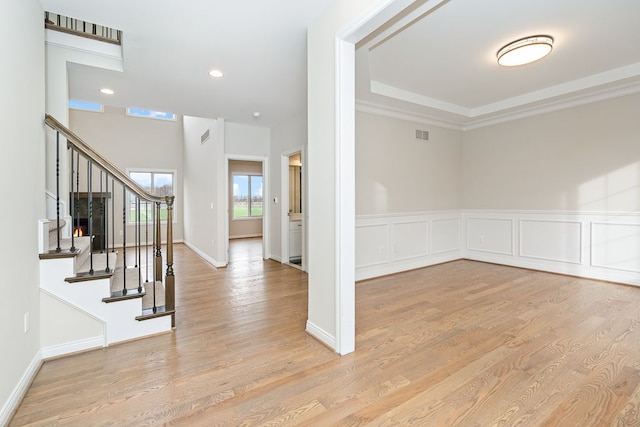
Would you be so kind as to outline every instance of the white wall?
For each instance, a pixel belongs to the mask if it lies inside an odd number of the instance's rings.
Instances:
[[[225,153],[229,155],[252,156],[268,156],[270,151],[270,129],[266,127],[256,126],[225,122]]]
[[[361,112],[356,112],[356,215],[363,215],[419,212],[461,209],[462,151],[462,132]],[[429,141],[419,140],[415,138],[415,129],[429,130]]]
[[[354,40],[342,44],[340,38],[357,31],[362,33],[357,37],[365,37],[366,30],[360,30],[393,6],[403,6],[405,2],[385,0],[360,0],[346,2],[336,1],[308,28],[308,179],[309,219],[308,223],[309,249],[309,299],[307,331],[342,354],[352,352],[355,346],[354,223],[355,209],[352,198],[354,185],[353,164],[355,91],[354,87],[355,69]],[[370,30],[375,29],[378,25],[371,26]]]
[[[636,94],[469,131],[464,133],[463,154],[463,204],[466,209],[505,209],[583,211],[640,211],[640,121],[638,117],[640,94]]]
[[[0,28],[0,35],[5,42],[3,46],[3,62],[0,68],[0,116],[4,164],[0,170],[3,186],[3,197],[12,203],[13,209],[2,209],[0,216],[0,233],[2,237],[0,248],[0,269],[4,272],[0,287],[3,296],[0,303],[0,339],[4,344],[0,357],[0,425],[5,425],[40,365],[39,288],[38,240],[37,230],[38,220],[45,215],[44,199],[45,179],[44,175],[45,141],[44,127],[45,85],[43,10],[39,0],[24,0],[17,2],[3,2],[4,11],[10,18]],[[29,330],[25,333],[24,329],[26,313],[29,317]]]
[[[176,221],[173,228],[174,241],[183,240],[183,199],[182,194],[183,168],[183,132],[181,116],[175,121],[170,121],[132,117],[125,114],[125,109],[106,106],[103,113],[70,109],[69,114],[70,129],[113,164],[124,172],[128,169],[140,169],[176,171],[174,186],[175,194],[174,217]],[[122,220],[115,222],[116,245],[122,244]],[[127,225],[127,242],[135,242],[134,225]],[[122,212],[122,197],[115,197],[115,212]],[[81,188],[87,185],[81,179]],[[99,188],[94,184],[94,191]],[[117,189],[116,194],[122,193]],[[166,228],[162,227],[164,233]]]
[[[233,220],[233,173],[256,175],[263,175],[262,163],[253,161],[244,161],[230,160],[228,164],[228,183],[229,181],[228,193],[229,213],[228,211],[229,231],[229,238],[236,238],[257,237],[262,236],[263,218],[246,218]],[[265,199],[262,204],[269,203]]]
[[[227,261],[225,235],[225,224],[227,217],[225,210],[226,189],[224,185],[225,178],[224,135],[224,120],[209,119],[185,116],[183,120],[184,134],[184,181],[183,185],[184,203],[184,239],[186,244],[211,264],[218,267],[226,265]],[[203,143],[200,138],[208,129],[210,138]]]

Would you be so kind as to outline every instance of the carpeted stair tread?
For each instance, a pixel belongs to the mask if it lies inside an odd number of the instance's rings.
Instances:
[[[146,282],[144,267],[142,273],[142,278],[139,274],[140,269],[136,267],[129,267],[125,269],[119,266],[114,273],[111,285],[112,298],[123,299],[128,299],[142,296],[142,309],[149,309],[153,307],[153,282]],[[155,297],[156,307],[165,305],[164,285],[160,282],[155,282],[155,289],[157,293]],[[125,281],[126,276],[126,294],[124,293]],[[139,284],[142,290],[138,292]]]

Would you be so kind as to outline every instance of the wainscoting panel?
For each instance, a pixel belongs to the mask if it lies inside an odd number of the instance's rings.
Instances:
[[[538,270],[636,285],[640,285],[640,213],[605,213],[537,211],[469,211],[462,211],[466,221],[466,237],[467,245],[463,253],[464,258]],[[510,254],[506,249],[510,247],[518,249]],[[513,230],[509,236],[509,227]]]
[[[416,221],[396,222],[393,225],[392,239],[393,257],[393,261],[400,261],[420,257],[424,257],[428,255],[428,221],[426,219]]]
[[[356,246],[356,281],[427,266],[461,258],[461,243],[462,230],[461,212],[431,212],[403,215],[374,215],[357,217],[355,234]]]
[[[438,254],[453,251],[460,250],[460,241],[461,231],[460,216],[451,218],[433,219],[431,223],[431,247],[430,254]]]
[[[356,227],[355,234],[355,238],[358,243],[358,247],[355,254],[355,261],[356,269],[365,267],[369,267],[387,263],[389,262],[389,224],[388,223],[376,224],[364,225],[360,227]]]
[[[563,262],[577,264],[581,264],[582,260],[582,222],[562,221],[540,220],[520,220],[519,224],[520,230],[519,238],[520,244],[519,253],[521,257],[525,257],[550,261]]]
[[[631,272],[640,273],[640,224],[620,223],[609,223],[593,222],[591,225],[591,266]]]
[[[514,223],[513,219],[507,218],[475,217],[467,217],[467,249],[476,251],[507,255],[513,255],[513,231]]]
[[[640,286],[640,213],[600,213],[582,212],[462,210],[389,215],[360,216],[356,218],[356,281],[399,272],[463,258],[480,261],[623,283]]]

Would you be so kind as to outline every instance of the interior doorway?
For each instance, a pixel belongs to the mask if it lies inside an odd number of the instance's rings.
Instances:
[[[282,153],[281,165],[282,187],[282,220],[281,224],[282,232],[281,238],[282,262],[306,271],[307,267],[306,260],[306,233],[305,220],[306,214],[305,204],[304,146]]]
[[[235,156],[228,156],[226,164],[227,168],[226,174],[227,182],[227,219],[226,223],[227,247],[227,261],[233,261],[230,245],[231,241],[246,240],[251,240],[253,249],[259,243],[261,258],[267,259],[268,235],[267,231],[268,217],[268,184],[265,172],[268,168],[266,159],[261,157]]]

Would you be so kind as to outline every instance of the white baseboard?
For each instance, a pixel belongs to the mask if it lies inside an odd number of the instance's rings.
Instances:
[[[252,238],[263,237],[261,232],[257,234],[253,234],[237,235],[229,236],[229,239],[235,239]]]
[[[105,346],[105,336],[97,336],[94,337],[47,347],[42,349],[42,357],[44,360],[55,357],[72,353],[89,350],[96,348],[100,348]]]
[[[0,411],[0,426],[4,426],[8,425],[11,418],[17,409],[36,375],[38,372],[43,362],[42,356],[40,351],[38,351],[29,365],[8,399],[5,403]]]
[[[183,243],[197,254],[204,260],[213,266],[217,268],[222,268],[227,266],[227,264],[225,263],[220,262],[214,259],[203,252],[195,246],[185,240]]]
[[[444,263],[457,260],[462,258],[460,251],[454,251],[447,254],[441,254],[434,256],[421,257],[414,260],[394,263],[389,262],[382,265],[362,267],[356,270],[356,281],[359,281],[382,276],[394,274]]]
[[[331,335],[322,329],[318,327],[311,322],[307,320],[306,327],[306,332],[324,344],[331,348],[335,350],[337,346],[335,337]]]
[[[279,256],[278,256],[271,254],[268,258],[278,262],[282,263],[282,258]]]

